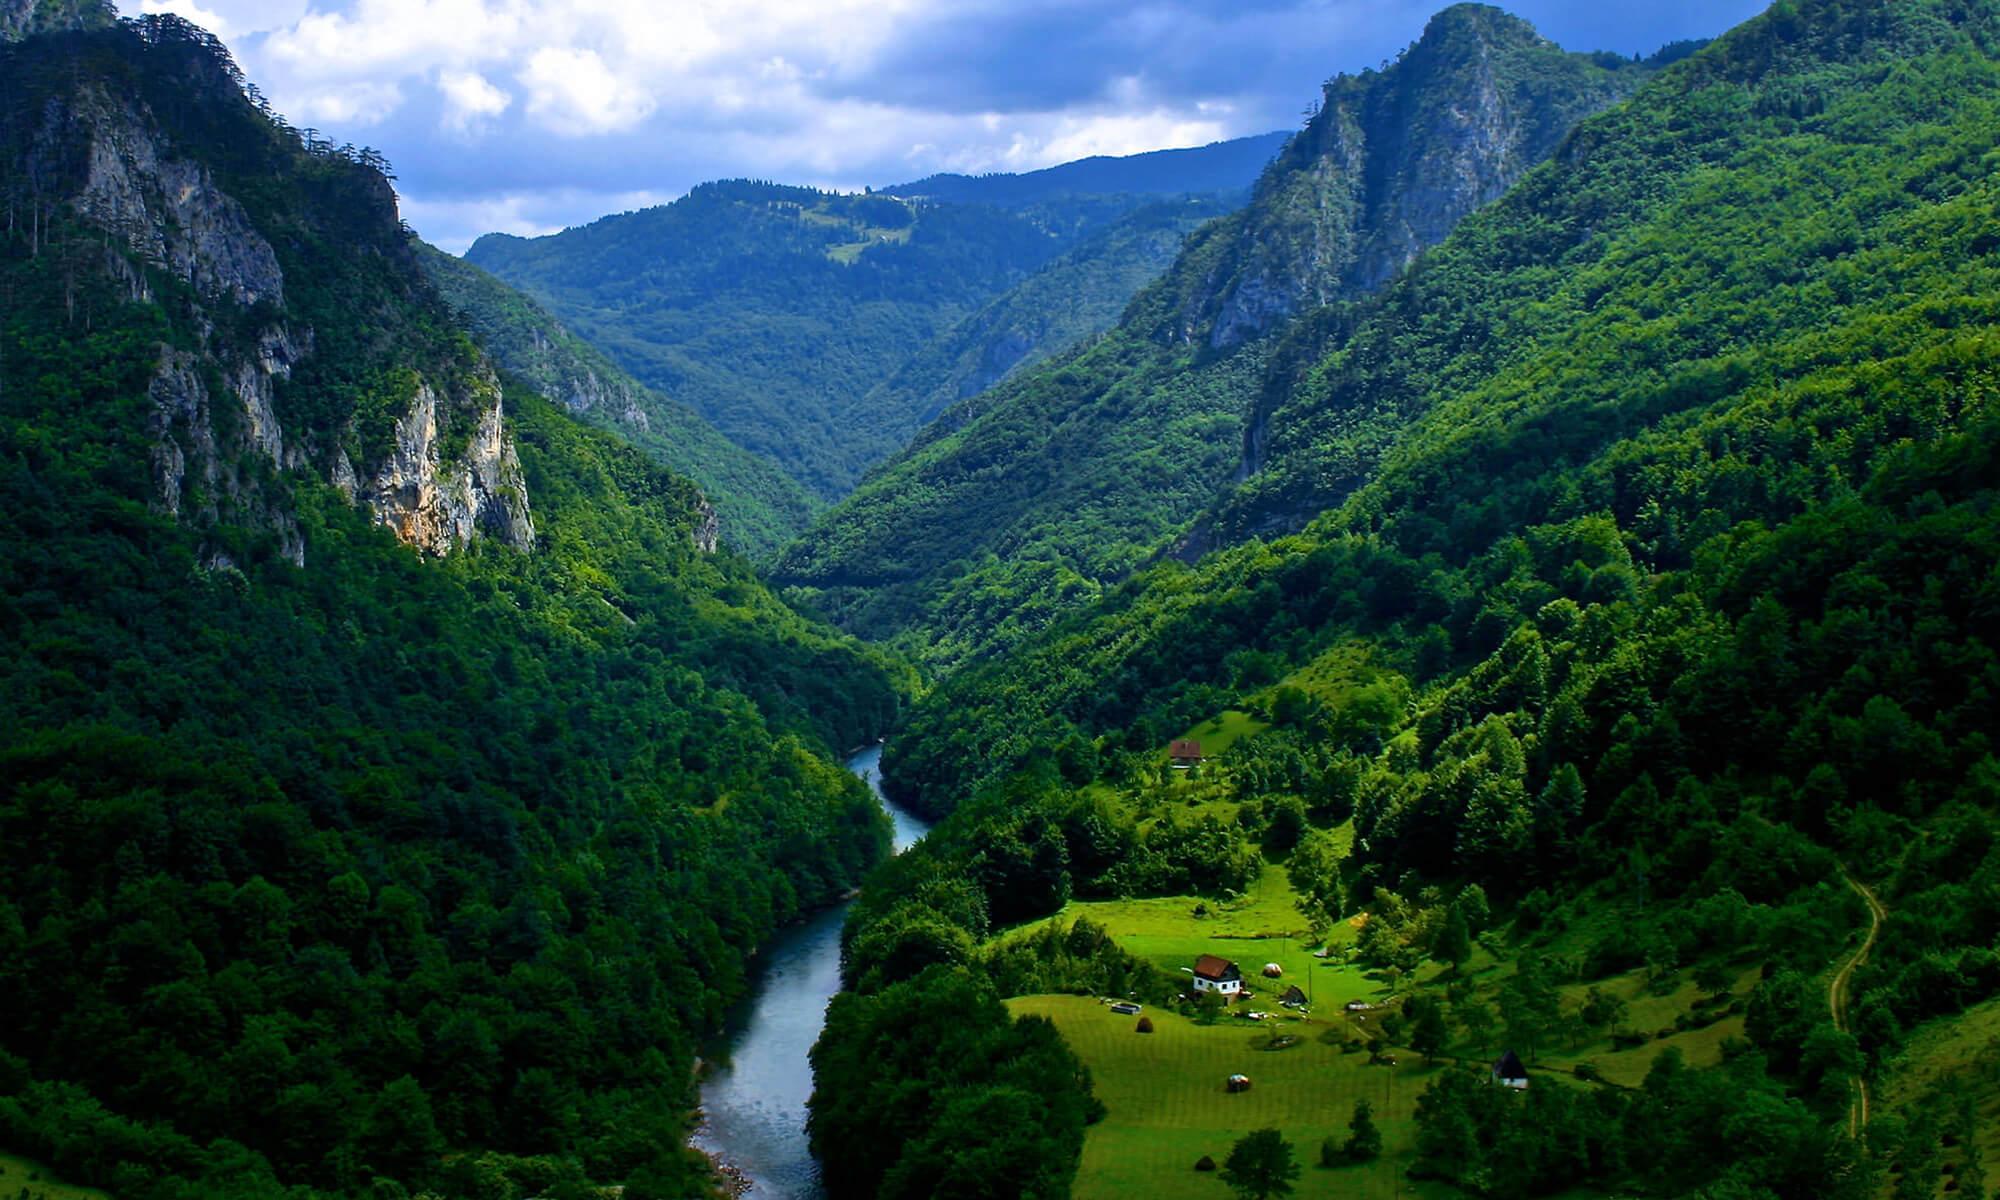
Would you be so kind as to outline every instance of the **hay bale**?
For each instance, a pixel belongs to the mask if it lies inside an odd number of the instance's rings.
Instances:
[[[1136,1032],[1143,1034],[1149,1034],[1154,1032],[1154,1026],[1149,1017],[1141,1017],[1136,1024]]]
[[[1195,1164],[1194,1169],[1198,1172],[1213,1172],[1218,1169],[1215,1161],[1210,1155],[1203,1155]]]

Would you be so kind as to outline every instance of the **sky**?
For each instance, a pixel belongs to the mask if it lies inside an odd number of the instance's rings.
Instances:
[[[222,36],[250,77],[296,126],[383,151],[397,170],[404,217],[426,238],[456,253],[485,231],[540,235],[609,214],[669,202],[702,181],[739,176],[842,189],[899,184],[939,171],[1025,171],[1094,154],[1128,154],[1296,127],[1328,76],[1378,65],[1415,39],[1444,0],[120,0],[124,13],[174,12]],[[1521,0],[1506,6],[1567,48],[1645,54],[1674,39],[1714,36],[1765,7],[1759,0],[1682,0],[1672,5],[1606,0]]]

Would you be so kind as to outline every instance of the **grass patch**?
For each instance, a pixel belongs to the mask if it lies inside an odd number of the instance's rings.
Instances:
[[[1175,740],[1192,739],[1200,742],[1204,757],[1213,757],[1224,753],[1238,741],[1269,728],[1268,722],[1242,710],[1229,709],[1192,728]],[[1168,758],[1167,747],[1160,750],[1161,762]]]
[[[1135,1033],[1136,1018],[1114,1014],[1092,998],[1038,995],[1008,1002],[1013,1012],[1048,1017],[1092,1071],[1097,1093],[1109,1115],[1089,1130],[1074,1195],[1080,1200],[1129,1200],[1133,1197],[1222,1199],[1227,1193],[1214,1175],[1196,1174],[1192,1166],[1204,1153],[1222,1161],[1237,1138],[1266,1125],[1281,1129],[1304,1166],[1296,1194],[1301,1197],[1391,1198],[1397,1195],[1398,1176],[1412,1164],[1415,1101],[1435,1072],[1411,1054],[1396,1068],[1368,1067],[1365,1054],[1343,1054],[1317,1037],[1331,1026],[1324,1018],[1281,1022],[1280,1031],[1300,1036],[1299,1043],[1279,1054],[1256,1049],[1268,1031],[1229,1021],[1205,1028],[1166,1010],[1147,1009],[1156,1029],[1150,1036]],[[1370,1099],[1386,1141],[1384,1157],[1371,1165],[1324,1170],[1317,1166],[1320,1141],[1329,1134],[1344,1138],[1356,1099]],[[1402,1179],[1401,1196],[1422,1198],[1459,1196],[1452,1187]],[[1229,1073],[1250,1075],[1252,1090],[1232,1096],[1224,1086]]]
[[[1927,1095],[1941,1091],[1955,1096],[1970,1095],[1979,1109],[1978,1142],[1985,1163],[2000,1162],[2000,1000],[1990,1000],[1954,1017],[1928,1023],[1916,1032],[1890,1066],[1873,1099],[1872,1113],[1906,1112]]]
[[[31,1159],[0,1153],[0,1197],[10,1200],[25,1196],[32,1200],[109,1200],[109,1193],[93,1189],[73,1186],[56,1181],[51,1169]]]

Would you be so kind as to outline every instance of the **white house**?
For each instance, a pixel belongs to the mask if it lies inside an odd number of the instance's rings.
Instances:
[[[1197,992],[1215,992],[1227,998],[1239,995],[1243,987],[1241,973],[1236,963],[1211,955],[1202,955],[1197,959],[1193,969],[1194,987]]]

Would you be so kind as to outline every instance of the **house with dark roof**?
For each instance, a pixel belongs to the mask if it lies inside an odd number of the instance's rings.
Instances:
[[[1493,1065],[1491,1071],[1492,1081],[1500,1086],[1518,1090],[1526,1090],[1529,1086],[1527,1070],[1516,1052],[1509,1048]]]
[[[1194,987],[1197,992],[1215,992],[1227,998],[1239,995],[1242,991],[1242,976],[1237,963],[1212,955],[1202,955],[1197,959],[1193,969]]]
[[[1193,739],[1178,739],[1170,744],[1169,755],[1172,767],[1178,770],[1190,769],[1202,762],[1204,757],[1201,742]]]

